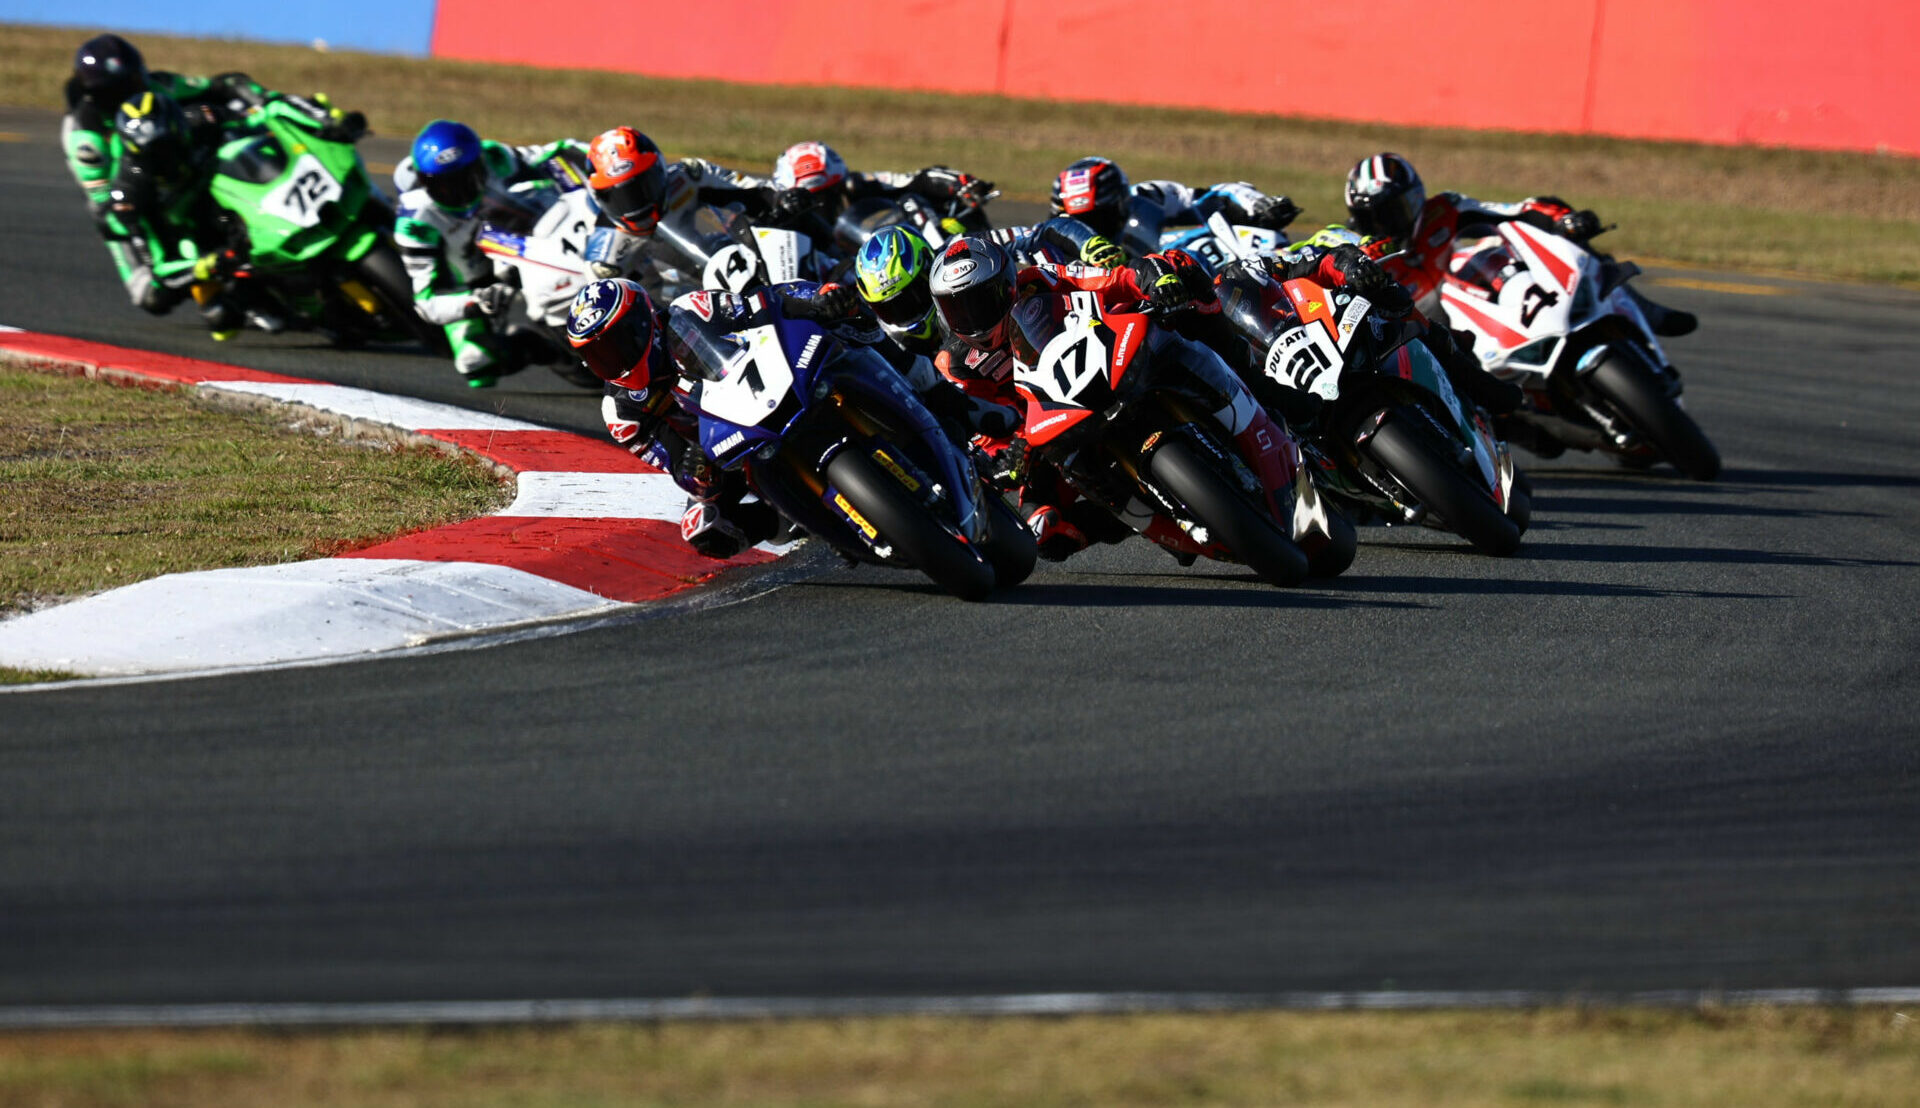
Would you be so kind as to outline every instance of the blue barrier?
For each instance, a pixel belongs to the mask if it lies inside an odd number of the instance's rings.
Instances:
[[[308,44],[320,40],[335,48],[425,56],[429,52],[436,0],[325,0],[309,5],[280,4],[265,0],[196,0],[192,3],[137,3],[132,0],[96,0],[78,7],[69,0],[0,0],[0,22],[76,26],[76,46],[90,33],[109,30],[124,34],[137,44],[140,32]]]

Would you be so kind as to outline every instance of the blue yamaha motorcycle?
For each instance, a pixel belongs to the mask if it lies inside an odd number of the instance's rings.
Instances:
[[[815,323],[783,317],[777,292],[749,293],[750,317],[718,323],[695,311],[675,310],[671,324],[683,368],[699,371],[683,403],[699,417],[699,447],[722,469],[743,469],[757,494],[815,537],[856,561],[918,569],[952,595],[974,601],[1027,578],[1038,555],[1033,537],[995,489],[983,482],[968,454],[955,447],[901,376],[872,350],[844,343]]]

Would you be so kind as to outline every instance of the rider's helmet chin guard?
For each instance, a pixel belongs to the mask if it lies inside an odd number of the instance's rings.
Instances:
[[[1058,174],[1053,183],[1050,196],[1052,211],[1057,215],[1067,215],[1076,218],[1099,234],[1118,242],[1125,228],[1129,214],[1129,189],[1126,175],[1117,164],[1103,157],[1089,156],[1076,160]]]
[[[656,323],[652,302],[640,284],[624,278],[593,281],[579,290],[570,305],[566,333],[569,344],[591,372],[603,380],[635,393],[644,393],[674,377],[668,358],[655,356]]]
[[[604,132],[594,138],[589,147],[589,159],[592,167],[588,185],[598,206],[617,226],[631,234],[650,237],[661,218],[667,191],[667,177],[664,155],[650,137],[629,126],[619,126]]]
[[[469,213],[476,209],[482,196],[488,176],[480,139],[470,126],[438,118],[426,125],[414,140],[411,152],[417,183],[435,204],[454,212]]]
[[[942,251],[933,266],[929,282],[932,299],[949,331],[968,345],[981,350],[994,350],[1005,343],[1010,332],[1015,279],[1014,262],[1004,249],[985,237],[969,235],[957,238]]]
[[[933,312],[930,272],[934,262],[933,251],[924,238],[909,228],[896,225],[882,228],[868,239],[857,254],[855,266],[857,290],[883,325],[893,331],[909,333],[919,337],[930,337]]]
[[[1398,154],[1384,152],[1361,160],[1349,173],[1345,187],[1345,200],[1353,227],[1364,234],[1402,240],[1412,232],[1426,201],[1424,184],[1410,162]]]
[[[149,79],[142,55],[131,43],[116,34],[101,34],[87,40],[76,51],[73,75],[85,98],[109,112],[148,88]]]

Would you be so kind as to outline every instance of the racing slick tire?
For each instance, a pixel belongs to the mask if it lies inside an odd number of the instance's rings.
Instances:
[[[1721,460],[1715,447],[1691,417],[1648,370],[1642,360],[1615,348],[1602,357],[1589,376],[1590,385],[1676,469],[1696,481],[1713,481],[1721,470]]]
[[[825,469],[828,480],[880,534],[937,585],[954,596],[971,601],[984,600],[996,584],[995,568],[979,552],[943,525],[900,484],[857,449],[845,449],[835,456]]]
[[[1484,553],[1503,557],[1517,552],[1521,542],[1521,527],[1500,508],[1490,491],[1483,489],[1440,455],[1423,431],[1418,416],[1403,415],[1397,410],[1374,431],[1364,449],[1450,530]]]
[[[1147,462],[1152,478],[1182,503],[1227,549],[1269,583],[1290,587],[1302,583],[1310,573],[1309,557],[1273,522],[1259,512],[1187,443],[1171,436],[1154,450]]]
[[[985,510],[989,513],[990,539],[980,547],[994,569],[997,586],[1009,587],[1022,583],[1030,576],[1036,565],[1038,556],[1037,545],[1033,533],[1007,504],[999,493],[989,488],[984,491]]]

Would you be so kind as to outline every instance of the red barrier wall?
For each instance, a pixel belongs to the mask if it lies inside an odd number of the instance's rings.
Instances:
[[[759,83],[852,85],[1174,105],[1404,124],[1604,134],[1682,140],[1920,153],[1920,100],[1906,74],[1920,57],[1920,4],[1912,0],[1830,0],[1814,5],[1757,0],[1373,0],[1359,7],[1200,0],[1009,0],[965,6],[931,0],[703,0],[541,9],[519,0],[440,0],[432,50],[439,56]]]

